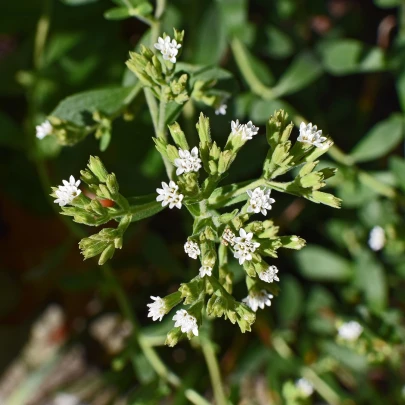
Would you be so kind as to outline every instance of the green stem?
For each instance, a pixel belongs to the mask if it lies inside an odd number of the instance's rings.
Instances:
[[[202,338],[201,343],[203,354],[208,367],[211,382],[213,389],[216,405],[228,405],[227,397],[224,391],[223,386],[221,379],[221,375],[216,357],[212,343],[210,339]]]
[[[266,100],[270,100],[274,99],[273,93],[272,89],[264,85],[253,70],[249,62],[249,56],[245,47],[241,41],[237,38],[233,38],[231,42],[231,47],[235,60],[242,75],[251,89],[253,93],[257,95]]]

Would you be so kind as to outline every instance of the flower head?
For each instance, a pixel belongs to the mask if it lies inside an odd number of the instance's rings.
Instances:
[[[171,210],[174,207],[180,209],[182,205],[182,201],[184,197],[181,193],[178,192],[178,185],[174,181],[170,181],[169,184],[162,182],[162,189],[158,188],[156,190],[159,195],[157,196],[156,201],[162,201],[162,205],[164,208],[167,204]]]
[[[272,283],[274,281],[279,281],[279,279],[277,275],[278,271],[278,270],[276,266],[272,265],[273,266],[269,266],[268,269],[263,272],[259,274],[259,278],[263,281],[268,283]]]
[[[46,136],[50,134],[51,134],[53,128],[51,124],[48,120],[46,120],[41,124],[36,126],[36,136],[38,139],[42,139]]]
[[[198,148],[194,147],[191,151],[179,149],[179,154],[180,158],[175,159],[174,163],[177,168],[176,175],[180,175],[183,173],[193,172],[197,172],[201,167],[201,160],[198,155]]]
[[[383,228],[379,226],[374,226],[376,227],[373,227],[371,231],[370,231],[368,243],[371,249],[375,251],[379,251],[380,250],[384,247],[386,242],[385,233]]]
[[[363,328],[358,322],[354,321],[348,321],[350,322],[343,323],[338,329],[338,335],[343,339],[349,341],[353,341],[357,340],[360,335],[362,334],[363,330]]]
[[[217,109],[216,107],[215,114],[218,115],[226,115],[226,113],[227,105],[225,103],[221,103]]]
[[[232,135],[240,135],[241,137],[244,141],[251,140],[258,132],[259,128],[253,125],[252,121],[250,121],[246,124],[239,124],[239,120],[236,120],[231,122],[231,129]]]
[[[247,193],[250,197],[249,202],[249,206],[246,212],[252,212],[257,213],[261,212],[263,215],[267,215],[267,210],[271,210],[272,208],[271,204],[276,201],[270,197],[271,190],[266,190],[266,188],[262,189],[258,187],[252,191],[253,190],[248,190]]]
[[[238,231],[240,236],[235,238],[234,241],[235,245],[234,246],[234,257],[239,259],[239,264],[243,264],[245,260],[248,261],[252,260],[252,254],[260,245],[260,243],[252,241],[253,234],[252,232],[248,233],[242,228]]]
[[[271,306],[271,300],[273,297],[273,295],[268,293],[264,290],[260,290],[262,291],[251,291],[247,297],[242,300],[242,302],[246,303],[247,307],[248,305],[255,313],[258,309],[259,308],[264,309],[265,306]]]
[[[59,186],[55,192],[57,199],[53,202],[59,204],[60,207],[70,204],[75,198],[81,194],[81,190],[77,187],[81,184],[80,180],[76,181],[74,177],[70,175],[69,181],[62,180],[64,186]]]
[[[182,47],[180,43],[179,45],[175,39],[171,40],[169,35],[164,38],[164,39],[160,37],[158,38],[158,42],[154,44],[154,47],[160,51],[163,57],[163,59],[168,60],[173,63],[176,63],[176,57],[178,53],[178,49]]]
[[[189,314],[186,310],[182,309],[183,310],[178,310],[173,318],[172,318],[175,322],[175,327],[180,327],[183,333],[187,333],[191,332],[196,336],[198,336],[198,330],[197,319],[193,316]]]
[[[199,245],[195,242],[189,240],[185,243],[184,248],[185,252],[187,253],[190,258],[197,259],[197,257],[200,253]]]
[[[312,123],[306,125],[303,121],[300,125],[300,133],[297,139],[298,141],[311,144],[319,148],[324,148],[326,145],[325,140],[326,142],[327,138],[322,136],[322,130],[318,130],[316,125],[313,126]]]
[[[161,321],[163,317],[166,313],[167,311],[166,307],[165,302],[161,297],[157,296],[156,297],[152,296],[150,297],[154,302],[146,305],[150,308],[149,309],[148,317],[152,317],[153,321],[157,320]]]
[[[312,395],[314,390],[313,385],[307,380],[303,378],[299,378],[295,383],[296,387],[304,397],[308,397]]]
[[[212,267],[208,266],[201,266],[199,270],[200,277],[202,278],[207,275],[207,276],[211,276],[212,274]]]

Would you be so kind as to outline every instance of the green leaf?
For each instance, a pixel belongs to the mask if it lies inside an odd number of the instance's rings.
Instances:
[[[389,165],[391,170],[394,174],[396,178],[397,184],[397,185],[405,191],[405,159],[395,156],[390,159]]]
[[[405,111],[405,68],[404,66],[397,76],[396,87],[397,94],[399,99],[402,110],[403,111]]]
[[[383,311],[387,305],[387,284],[384,269],[380,263],[369,250],[363,250],[357,257],[355,269],[355,283],[360,290],[363,291],[368,305],[373,311]]]
[[[149,14],[153,11],[153,7],[148,3],[143,3],[138,6],[134,8],[120,7],[115,8],[108,10],[104,13],[104,17],[109,20],[119,20],[134,17],[141,16],[145,16]]]
[[[304,298],[302,287],[296,278],[287,275],[281,279],[280,287],[282,292],[279,296],[276,305],[278,310],[280,322],[284,324],[296,321],[300,316],[304,308],[303,302]]]
[[[92,115],[94,111],[98,111],[110,117],[116,114],[130,103],[140,89],[140,87],[135,86],[133,87],[114,87],[105,89],[93,90],[73,95],[68,97],[60,102],[50,115],[73,123],[79,126],[85,126],[93,123]]]
[[[397,114],[393,114],[387,119],[376,124],[360,141],[351,152],[350,156],[357,162],[361,162],[373,160],[384,156],[395,148],[401,141],[404,135],[404,121],[401,115]]]
[[[198,64],[219,64],[227,47],[226,32],[215,3],[207,10],[202,17],[199,27],[198,35],[195,36],[196,40],[194,48],[194,54],[193,61]],[[211,44],[208,47],[207,44]]]
[[[306,87],[322,75],[322,67],[318,60],[309,52],[304,52],[297,56],[279,80],[272,90],[275,98],[294,93]]]
[[[403,2],[402,0],[374,0],[375,5],[382,8],[391,8],[400,6]]]
[[[320,51],[325,69],[332,74],[339,75],[344,75],[354,73],[380,71],[386,69],[385,56],[382,50],[376,47],[369,47],[360,41],[348,39],[341,40],[332,40],[323,42],[320,47]]]
[[[128,198],[128,201],[131,206],[130,211],[132,215],[132,219],[131,222],[135,222],[154,215],[164,209],[161,204],[161,203],[156,201],[156,194],[151,194],[145,196]]]
[[[266,28],[267,44],[266,48],[269,55],[273,58],[278,59],[282,59],[291,56],[294,51],[294,44],[290,37],[278,28],[275,26],[271,25]]]
[[[320,246],[314,245],[309,245],[296,254],[296,259],[302,274],[308,278],[313,280],[343,282],[349,280],[352,275],[352,268],[349,261],[333,252],[326,249]]]

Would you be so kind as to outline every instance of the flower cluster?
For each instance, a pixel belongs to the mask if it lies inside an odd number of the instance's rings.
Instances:
[[[251,291],[247,297],[242,300],[244,302],[255,312],[260,308],[263,309],[267,306],[271,306],[271,300],[273,297],[273,295],[268,293],[264,290],[259,290],[261,291]]]
[[[175,321],[175,327],[180,327],[181,331],[184,333],[188,333],[193,332],[191,333],[198,337],[199,332],[196,318],[188,313],[186,310],[182,309],[177,311],[175,315],[172,319]]]
[[[385,233],[384,229],[383,228],[379,226],[374,226],[370,232],[368,243],[371,249],[375,251],[378,251],[384,248],[386,242]]]
[[[198,148],[194,147],[191,151],[179,149],[179,158],[175,159],[174,164],[177,168],[176,173],[178,176],[184,173],[194,172],[198,172],[201,167],[201,160],[198,154]]]
[[[192,241],[187,241],[184,246],[185,254],[186,252],[188,256],[193,259],[197,259],[198,255],[201,253],[199,247],[197,243]]]
[[[246,261],[252,260],[252,254],[260,245],[260,243],[252,241],[253,236],[252,232],[247,233],[242,227],[239,231],[240,236],[235,238],[234,241],[235,245],[234,246],[234,257],[239,260],[239,264],[243,264]]]
[[[273,265],[271,266],[269,266],[268,269],[263,272],[262,271],[259,275],[259,278],[263,281],[267,283],[271,283],[274,281],[279,281],[279,279],[277,275],[278,271],[277,267]]]
[[[212,274],[212,267],[208,266],[201,266],[199,270],[200,277],[209,276],[213,275]]]
[[[324,144],[327,139],[326,137],[322,136],[322,130],[318,130],[316,125],[313,126],[312,123],[306,124],[303,121],[300,125],[300,131],[299,135],[297,139],[299,142],[308,143],[319,148],[322,148],[326,145]]]
[[[55,191],[57,198],[54,202],[58,204],[62,207],[69,204],[77,197],[81,194],[81,190],[78,188],[81,182],[78,180],[76,181],[74,177],[70,175],[69,181],[62,180],[64,186],[59,186]]]
[[[272,204],[276,201],[270,197],[271,190],[262,189],[258,187],[252,191],[248,189],[247,193],[249,197],[249,204],[247,212],[252,213],[257,213],[261,212],[263,215],[267,215],[267,211],[272,209],[271,203]]]
[[[38,139],[42,139],[46,136],[51,134],[53,129],[51,123],[47,120],[41,124],[36,126],[36,136]]]
[[[169,205],[170,210],[174,207],[180,209],[182,206],[182,202],[184,195],[178,192],[179,188],[175,181],[170,181],[169,184],[162,182],[162,189],[158,188],[156,190],[159,195],[156,197],[156,201],[161,202],[163,207]]]
[[[153,322],[157,320],[161,321],[166,313],[166,307],[165,302],[161,297],[157,296],[151,296],[151,298],[154,302],[146,305],[150,308],[149,309],[148,317],[152,317]]]
[[[162,53],[163,59],[168,60],[173,63],[176,63],[176,57],[179,51],[179,48],[181,48],[181,44],[178,44],[176,40],[174,39],[171,40],[170,36],[166,36],[164,39],[160,37],[158,38],[158,42],[154,44],[154,47]]]
[[[338,334],[341,339],[348,341],[353,341],[357,340],[362,333],[363,332],[363,328],[358,322],[354,321],[348,321],[350,322],[343,323],[338,329]]]
[[[242,140],[246,141],[250,140],[254,137],[253,136],[257,134],[259,130],[259,128],[254,125],[253,125],[252,121],[250,121],[246,124],[240,124],[238,118],[236,121],[232,121],[231,124],[231,132],[233,136],[240,135],[242,139]]]

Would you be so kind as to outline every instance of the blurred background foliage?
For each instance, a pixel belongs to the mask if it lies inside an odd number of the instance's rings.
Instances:
[[[213,109],[190,101],[178,119],[192,141],[196,142],[195,122],[201,110],[210,117],[214,137],[221,142],[228,136],[231,119],[251,120],[263,130],[266,121],[276,108],[284,108],[298,125],[305,118],[333,137],[336,145],[325,158],[325,164],[339,168],[338,177],[328,184],[344,202],[340,211],[274,192],[277,201],[271,213],[283,233],[297,233],[309,242],[301,252],[282,254],[275,264],[279,267],[281,292],[269,310],[260,311],[252,333],[242,335],[237,328],[220,319],[212,323],[212,333],[232,404],[396,404],[404,402],[405,364],[404,360],[405,256],[405,175],[404,144],[405,74],[405,4],[403,0],[200,0],[167,0],[162,31],[171,32],[173,27],[186,30],[182,62],[222,66],[234,75],[226,116],[216,116]],[[110,98],[112,86],[122,95],[137,82],[125,65],[129,52],[148,36],[148,25],[131,15],[136,0],[23,0],[0,3],[0,154],[1,197],[0,336],[1,404],[57,404],[55,396],[59,392],[59,401],[79,399],[85,404],[188,404],[185,393],[190,386],[211,400],[207,369],[199,349],[185,342],[172,349],[162,347],[171,320],[154,325],[147,317],[146,305],[150,295],[164,295],[177,289],[179,283],[198,270],[183,254],[183,245],[191,223],[186,213],[165,211],[152,218],[130,225],[124,246],[111,263],[143,327],[138,331],[156,347],[163,360],[182,378],[183,386],[176,391],[153,371],[130,333],[134,327],[122,318],[111,292],[111,283],[93,261],[82,262],[71,223],[55,213],[48,188],[84,168],[90,154],[98,154],[119,179],[123,195],[140,195],[154,192],[165,172],[152,141],[153,128],[143,96],[137,96],[128,108],[113,121],[111,142],[103,153],[93,135],[73,147],[60,147],[52,137],[36,140],[34,127],[62,107],[57,104],[68,96],[97,89],[108,89],[98,102],[119,110],[122,98]],[[242,150],[227,182],[259,177],[267,140],[258,137]],[[337,325],[344,320],[356,320],[365,327],[361,339],[349,345],[336,338]],[[386,237],[385,247],[377,253],[368,246],[369,231],[375,226],[383,227]],[[307,399],[297,399],[293,382],[303,376],[315,386],[315,393]],[[234,265],[235,281],[243,279],[241,269]],[[75,107],[86,99],[66,99]]]

